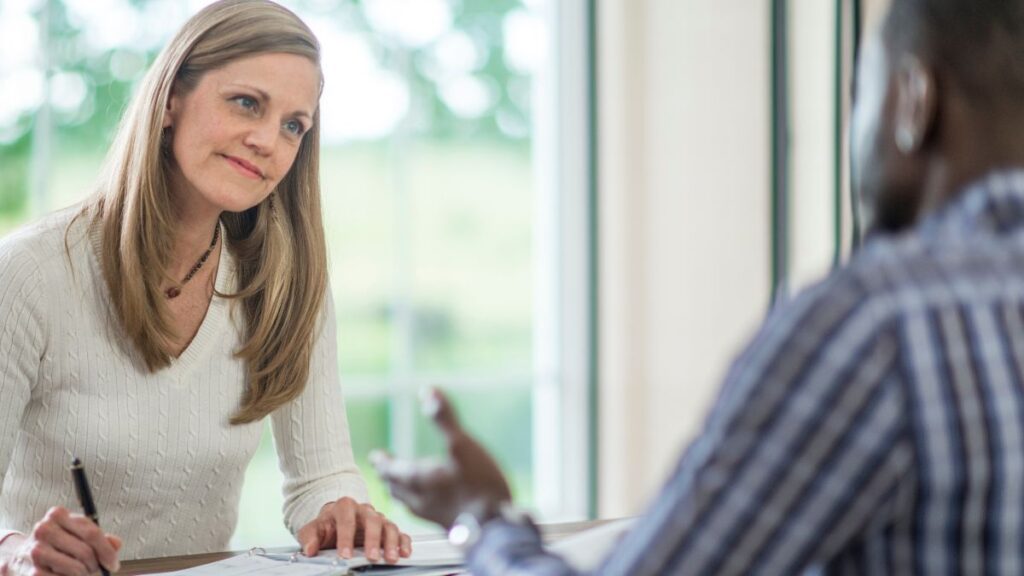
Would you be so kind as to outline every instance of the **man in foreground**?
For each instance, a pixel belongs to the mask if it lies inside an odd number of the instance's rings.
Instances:
[[[1024,0],[890,0],[880,23],[869,28],[858,70],[852,136],[856,185],[871,226],[870,240],[848,265],[773,313],[730,370],[704,428],[649,509],[597,571],[601,574],[793,574],[815,565],[830,574],[1024,574]],[[491,458],[459,425],[448,401],[438,392],[434,417],[447,439],[450,459],[440,466],[378,459],[378,469],[396,495],[421,516],[457,530],[467,542],[467,559],[473,574],[570,574],[570,567],[544,550],[532,524],[508,512],[509,489]]]

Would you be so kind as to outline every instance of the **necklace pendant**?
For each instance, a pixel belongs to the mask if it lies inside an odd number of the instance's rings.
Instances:
[[[185,276],[181,282],[182,286],[190,281],[196,273],[200,270],[211,254],[218,241],[220,233],[220,225],[218,223],[214,230],[214,234],[209,247],[201,256]],[[181,289],[177,287],[171,287],[165,290],[165,295],[167,299],[173,299],[181,294]]]

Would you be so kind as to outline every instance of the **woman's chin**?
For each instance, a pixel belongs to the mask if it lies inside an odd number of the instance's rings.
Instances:
[[[266,199],[265,195],[258,198],[225,198],[216,203],[223,212],[242,213],[258,205]]]

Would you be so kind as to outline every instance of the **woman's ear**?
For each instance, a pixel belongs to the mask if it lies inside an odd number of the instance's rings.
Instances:
[[[170,128],[173,126],[175,118],[180,107],[180,99],[178,95],[172,91],[172,92],[168,99],[162,126],[165,129]]]

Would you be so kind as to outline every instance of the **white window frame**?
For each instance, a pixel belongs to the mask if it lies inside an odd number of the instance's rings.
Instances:
[[[535,80],[534,109],[534,164],[537,177],[535,233],[534,380],[533,403],[533,468],[535,507],[546,521],[588,518],[593,487],[590,475],[592,454],[591,427],[591,333],[595,328],[591,312],[591,250],[593,234],[590,218],[592,168],[590,164],[589,145],[592,140],[588,26],[591,3],[586,0],[551,0],[546,7],[549,43],[546,64]]]

